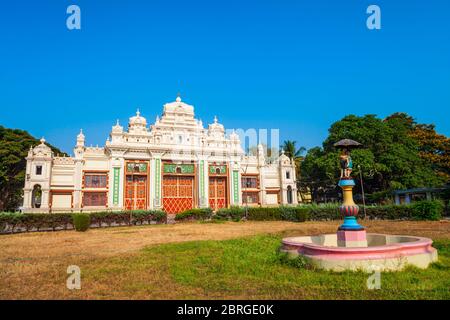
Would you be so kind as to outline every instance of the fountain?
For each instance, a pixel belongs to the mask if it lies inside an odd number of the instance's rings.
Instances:
[[[437,250],[432,247],[432,240],[427,238],[413,236],[366,233],[365,228],[358,223],[357,218],[359,207],[354,203],[352,191],[355,183],[351,175],[353,164],[350,154],[350,150],[362,146],[357,141],[345,139],[334,144],[335,147],[341,150],[340,158],[341,170],[341,176],[338,184],[343,192],[343,204],[338,208],[344,217],[343,223],[338,229],[336,234],[327,234],[312,236],[291,237],[282,239],[281,251],[288,253],[290,257],[302,256],[317,268],[335,271],[342,271],[347,270],[371,272],[375,270],[382,271],[396,271],[401,270],[408,265],[413,265],[420,268],[427,268],[429,264],[437,260]]]

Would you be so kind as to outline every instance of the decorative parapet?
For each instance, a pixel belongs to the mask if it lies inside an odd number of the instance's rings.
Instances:
[[[53,160],[53,164],[56,165],[74,165],[75,163],[75,159],[71,157],[54,157]]]

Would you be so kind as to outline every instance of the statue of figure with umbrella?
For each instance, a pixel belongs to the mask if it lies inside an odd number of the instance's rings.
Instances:
[[[362,146],[360,143],[350,139],[344,139],[334,144],[335,147],[342,150],[340,156],[341,174],[339,184],[343,191],[343,204],[339,207],[340,211],[344,216],[344,223],[339,227],[337,236],[338,236],[338,246],[352,247],[367,246],[366,233],[364,227],[358,224],[357,217],[360,208],[354,203],[352,190],[355,185],[355,183],[351,175],[353,167],[353,162],[350,155],[350,150]]]
[[[353,166],[353,163],[349,152],[348,149],[344,148],[341,153],[340,157],[341,173],[341,178],[349,178],[351,174]]]

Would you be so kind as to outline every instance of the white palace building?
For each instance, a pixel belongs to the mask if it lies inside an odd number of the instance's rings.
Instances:
[[[55,156],[42,138],[41,144],[29,150],[27,159],[23,212],[49,212],[162,209],[171,214],[194,208],[210,207],[215,210],[233,205],[256,205],[267,206],[297,204],[297,195],[295,165],[293,161],[283,154],[275,161],[269,162],[265,157],[262,145],[258,145],[257,155],[245,155],[238,135],[234,131],[227,136],[223,125],[217,122],[217,118],[205,128],[200,120],[194,119],[194,107],[183,102],[179,96],[174,102],[165,104],[161,118],[157,117],[153,125],[148,126],[145,118],[138,113],[130,118],[127,131],[118,123],[114,126],[104,147],[85,147],[85,136],[81,131],[77,138],[73,157]]]

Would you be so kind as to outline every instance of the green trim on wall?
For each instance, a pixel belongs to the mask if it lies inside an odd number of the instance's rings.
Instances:
[[[204,160],[201,160],[200,163],[200,194],[203,199],[205,198],[205,192],[204,188],[205,184],[204,177],[205,179],[204,170]]]
[[[233,180],[234,204],[238,204],[239,202],[239,186],[238,172],[239,171],[235,170],[233,172]]]
[[[159,159],[155,159],[155,198],[159,200],[160,200],[161,196],[160,192],[161,178],[161,160]]]
[[[180,168],[182,174],[192,174],[195,172],[195,168],[193,164],[175,164],[165,163],[163,167],[163,172],[166,173],[175,174],[177,173],[177,169]]]
[[[210,165],[209,168],[209,173],[212,174],[217,174],[217,169],[219,169],[220,174],[226,174],[226,165]]]
[[[119,198],[120,180],[120,168],[114,168],[113,172],[113,176],[114,180],[113,181],[113,205],[118,205],[119,203]]]
[[[138,163],[131,162],[127,163],[127,172],[131,173],[135,172],[142,173],[146,173],[147,171],[147,163]]]

